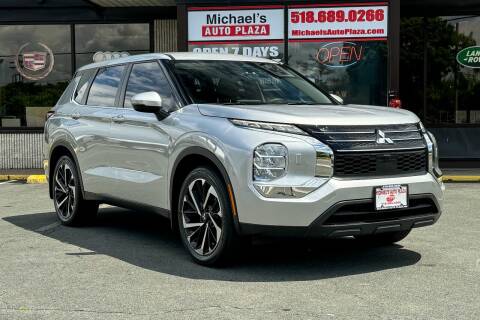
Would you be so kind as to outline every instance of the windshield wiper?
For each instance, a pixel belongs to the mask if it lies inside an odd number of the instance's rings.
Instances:
[[[318,105],[321,103],[311,102],[289,102],[286,104],[291,105]]]

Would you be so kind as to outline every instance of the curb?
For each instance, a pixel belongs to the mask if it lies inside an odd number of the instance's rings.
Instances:
[[[43,184],[47,183],[46,176],[44,175],[29,175],[27,179],[27,184]]]
[[[46,176],[44,175],[19,175],[13,174],[11,175],[0,175],[0,181],[11,181],[15,180],[20,181],[26,181],[27,184],[42,184],[47,183]]]
[[[471,176],[465,175],[444,175],[442,179],[443,182],[480,182],[480,176],[478,175],[473,176],[472,174]]]
[[[19,175],[13,174],[11,175],[0,175],[0,181],[20,180],[27,180],[29,176],[30,175]]]

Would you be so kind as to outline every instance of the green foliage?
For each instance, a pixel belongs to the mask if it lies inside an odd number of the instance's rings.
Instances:
[[[60,82],[53,84],[42,84],[30,82],[20,82],[8,84],[0,89],[0,95],[2,102],[2,106],[4,114],[10,116],[15,116],[21,118],[25,118],[25,107],[45,107],[49,106],[53,107],[65,89],[69,82],[64,82]]]
[[[438,17],[425,18],[421,17],[402,18],[400,31],[401,39],[400,72],[401,96],[405,106],[418,114],[422,115],[423,111],[424,88],[424,49],[427,53],[427,91],[426,95],[427,105],[427,114],[423,117],[428,122],[439,122],[440,111],[449,111],[452,117],[454,115],[455,97],[455,75],[457,78],[457,88],[462,91],[461,95],[470,94],[466,88],[478,87],[477,77],[468,77],[468,72],[462,72],[464,68],[459,66],[456,60],[457,53],[463,48],[476,45],[475,41],[472,36],[456,32],[455,26]]]

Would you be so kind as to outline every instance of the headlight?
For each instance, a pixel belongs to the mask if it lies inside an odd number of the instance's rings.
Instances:
[[[287,158],[287,149],[284,145],[280,144],[272,143],[264,144],[257,147],[254,152],[253,171],[253,176],[254,180],[259,181],[270,181],[281,177],[286,174]]]
[[[265,130],[281,132],[302,135],[308,135],[307,133],[297,127],[293,125],[287,124],[272,123],[264,122],[253,121],[234,119],[230,119],[231,122],[236,125],[242,127]]]
[[[438,145],[436,139],[432,133],[426,130],[426,134],[429,139],[431,143],[431,149],[429,145],[429,167],[433,173],[436,177],[441,177],[443,173],[442,172],[439,166],[439,162]]]

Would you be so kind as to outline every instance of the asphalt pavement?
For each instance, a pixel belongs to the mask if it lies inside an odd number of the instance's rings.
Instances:
[[[14,182],[0,183],[0,319],[274,319],[480,319],[480,184],[447,184],[445,211],[436,225],[415,230],[397,245],[379,248],[363,247],[351,238],[326,241],[259,240],[239,253],[234,264],[220,269],[202,267],[192,262],[166,220],[152,214],[103,206],[96,225],[80,228],[59,226],[45,185],[31,185]]]

